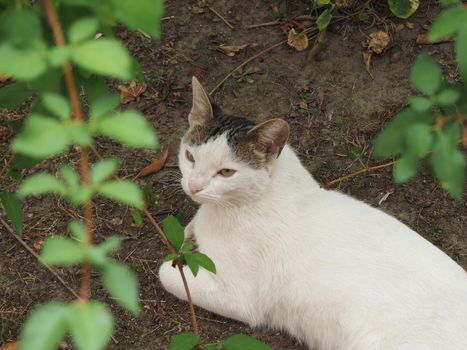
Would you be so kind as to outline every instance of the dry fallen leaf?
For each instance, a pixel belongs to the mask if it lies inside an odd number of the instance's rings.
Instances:
[[[369,50],[367,50],[362,53],[363,57],[363,61],[365,66],[365,68],[370,75],[371,75],[371,59],[373,52]]]
[[[367,42],[368,44],[368,49],[375,53],[380,54],[389,43],[390,39],[388,34],[386,32],[382,31],[378,31],[370,34],[369,39]]]
[[[254,47],[257,45],[255,44],[233,45],[227,45],[221,44],[223,45],[215,46],[215,49],[230,57],[235,56],[235,54],[244,49],[248,47]]]
[[[163,151],[160,158],[155,161],[143,169],[136,175],[135,179],[138,178],[143,177],[156,172],[160,170],[164,165],[167,159],[168,155],[168,148],[166,147]]]
[[[42,247],[44,242],[42,241],[44,240],[36,240],[33,244],[34,249],[36,250],[40,250]]]
[[[308,46],[308,39],[307,35],[302,32],[298,33],[296,32],[294,28],[292,28],[288,33],[288,37],[287,44],[293,47],[298,51],[301,51],[305,50]]]
[[[0,73],[0,83],[2,83],[8,80],[10,77],[6,75],[1,75]]]
[[[435,42],[429,42],[426,34],[419,34],[416,39],[416,44],[421,45],[437,44],[442,43],[453,42],[455,41],[455,37],[452,36]]]
[[[20,342],[18,341],[16,342],[11,342],[7,343],[0,347],[0,350],[18,350],[19,348]]]
[[[464,122],[464,127],[463,132],[462,143],[463,147],[467,147],[467,122]]]
[[[121,100],[123,104],[126,104],[133,101],[140,95],[146,91],[147,85],[144,83],[140,84],[135,81],[132,81],[128,87],[122,85],[118,85],[118,89],[120,90],[121,94]]]

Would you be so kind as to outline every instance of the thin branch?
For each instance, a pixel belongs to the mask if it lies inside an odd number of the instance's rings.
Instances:
[[[195,315],[194,305],[192,300],[191,295],[185,275],[183,269],[183,265],[179,262],[177,265],[182,279],[187,298],[189,304],[191,317],[192,321],[193,331],[195,335],[199,335],[199,331],[197,323],[196,314]]]
[[[325,183],[321,185],[321,188],[328,188],[331,186],[356,176],[366,173],[371,172],[391,166],[397,162],[398,161],[394,160],[380,165],[364,168],[357,171],[338,178],[331,181]]]
[[[207,8],[211,11],[219,18],[230,28],[233,30],[234,29],[233,25],[229,22],[213,8],[211,7],[209,7]]]
[[[84,118],[80,106],[79,97],[73,75],[72,70],[72,65],[68,62],[63,63],[63,69],[69,96],[71,102],[73,118],[75,122],[84,123]],[[55,42],[58,47],[65,45],[64,35],[56,13],[51,0],[41,0],[45,15],[53,32]],[[92,245],[93,238],[92,237],[93,230],[92,215],[92,201],[89,200],[83,205],[85,230],[86,231],[85,244],[88,246]],[[80,165],[81,181],[83,186],[89,185],[89,150],[85,147],[80,147]],[[90,293],[91,265],[89,261],[85,261],[83,265],[83,273],[81,289],[80,293],[81,299],[85,301],[89,299]]]
[[[277,25],[281,23],[281,22],[277,20],[275,21],[268,22],[256,24],[246,26],[246,29],[251,29],[260,27],[273,26]]]
[[[4,175],[5,175],[8,169],[8,167],[13,158],[14,158],[15,154],[16,153],[12,153],[9,158],[5,161],[4,165],[0,171],[0,184],[2,180]],[[6,157],[8,157],[7,155]]]
[[[14,232],[14,231],[0,216],[0,222],[6,229],[9,234],[14,238],[31,254],[39,261],[41,261],[40,257],[22,238]],[[68,285],[63,279],[56,271],[56,270],[50,267],[49,265],[42,263],[45,267],[67,290],[77,298],[79,298],[79,296],[77,292],[76,292],[70,287]]]

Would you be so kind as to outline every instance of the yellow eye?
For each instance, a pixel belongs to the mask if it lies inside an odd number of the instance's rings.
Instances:
[[[192,154],[187,150],[186,151],[186,157],[190,162],[194,163],[195,161],[195,160]]]
[[[236,170],[230,169],[224,168],[226,169],[221,169],[218,173],[223,176],[226,177],[230,177],[235,174]]]

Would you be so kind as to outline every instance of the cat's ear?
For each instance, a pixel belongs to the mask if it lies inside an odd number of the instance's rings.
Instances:
[[[208,121],[213,118],[213,112],[211,103],[208,96],[206,92],[197,78],[193,76],[192,80],[193,100],[192,108],[188,116],[190,128],[195,125],[204,124]]]
[[[253,144],[255,151],[265,157],[266,162],[268,162],[279,157],[280,153],[287,142],[289,135],[289,126],[287,122],[282,119],[275,118],[266,121],[258,125],[249,131],[247,135],[249,141]]]

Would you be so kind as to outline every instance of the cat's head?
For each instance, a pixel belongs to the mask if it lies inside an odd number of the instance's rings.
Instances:
[[[287,141],[289,134],[289,126],[283,119],[270,119],[258,125],[242,117],[236,117],[225,114],[215,105],[211,104],[208,96],[198,80],[194,76],[192,81],[193,93],[193,104],[189,116],[189,129],[182,138],[179,155],[179,165],[183,176],[181,181],[183,189],[191,198],[200,203],[211,203],[226,207],[247,203],[258,199],[267,188],[270,175],[275,163]]]

